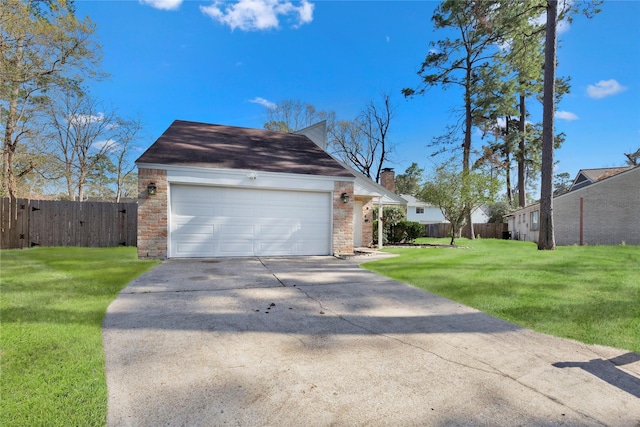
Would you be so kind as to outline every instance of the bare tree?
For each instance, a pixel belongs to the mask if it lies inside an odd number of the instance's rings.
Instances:
[[[330,132],[329,144],[330,150],[334,155],[371,179],[378,183],[385,162],[389,161],[389,157],[393,150],[392,144],[389,140],[389,130],[394,114],[394,108],[389,94],[383,93],[379,102],[370,100],[357,118],[352,121],[339,121]]]
[[[275,131],[291,133],[303,129],[326,119],[329,129],[335,120],[335,112],[331,111],[319,111],[313,105],[304,103],[299,100],[282,100],[271,108],[267,107],[267,121],[264,125],[264,129]]]
[[[34,133],[33,119],[38,106],[37,97],[46,96],[47,90],[57,86],[73,87],[86,76],[97,76],[96,67],[100,57],[99,53],[100,47],[93,41],[94,25],[88,18],[78,22],[74,14],[72,2],[65,0],[3,0],[0,9],[0,51],[0,74],[2,78],[0,85],[0,108],[1,116],[0,127],[3,131],[2,176],[2,192],[13,198],[17,196],[18,180],[30,174],[37,167],[28,160],[28,150],[23,150],[23,155],[27,155],[27,162],[17,162],[16,155]]]
[[[136,148],[135,141],[139,138],[142,127],[142,122],[139,117],[134,119],[128,119],[116,118],[117,125],[114,136],[114,140],[109,153],[113,160],[116,171],[115,182],[116,186],[115,193],[116,202],[120,202],[121,197],[127,193],[126,188],[132,174],[134,173],[135,165],[129,158],[130,153]]]
[[[640,148],[634,152],[630,153],[622,153],[626,156],[627,160],[626,161],[627,165],[632,166],[638,166],[640,163]]]
[[[50,141],[51,154],[59,163],[63,178],[66,182],[67,194],[70,200],[84,200],[84,191],[88,176],[100,161],[112,151],[114,143],[113,139],[114,131],[117,127],[115,112],[104,108],[102,104],[90,96],[78,91],[63,91],[58,94],[57,99],[47,103],[46,108],[47,116],[46,123],[47,135]]]

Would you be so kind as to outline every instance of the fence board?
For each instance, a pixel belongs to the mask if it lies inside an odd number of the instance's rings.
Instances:
[[[1,230],[0,237],[0,249],[24,248],[29,246],[29,220],[30,204],[28,199],[14,199],[13,204],[10,198],[2,198],[0,201],[0,226]]]
[[[32,246],[76,246],[87,247],[132,246],[137,245],[137,203],[82,202],[20,199],[15,203],[11,203],[9,199],[2,199],[2,248],[22,248]],[[23,237],[21,242],[16,241],[21,234]],[[26,205],[26,209],[21,209],[21,205]]]
[[[504,223],[474,223],[474,234],[482,238],[494,238],[501,239],[503,231],[507,231],[508,224]],[[425,224],[425,237],[434,237],[439,238],[450,237],[451,231],[451,223],[440,223],[436,224]],[[462,237],[469,238],[471,234],[470,232],[470,228],[467,224],[462,231]]]

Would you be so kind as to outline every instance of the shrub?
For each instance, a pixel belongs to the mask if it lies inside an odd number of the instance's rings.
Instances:
[[[383,232],[383,244],[394,244],[406,242],[413,242],[417,238],[422,236],[424,229],[421,223],[408,221],[400,221],[396,223],[386,223]],[[374,243],[377,243],[378,234],[377,230],[378,226],[378,222],[374,221],[373,225],[374,233]]]
[[[412,242],[416,239],[420,237],[424,234],[424,229],[423,225],[418,222],[406,222],[407,225],[406,230],[406,237],[407,241]]]

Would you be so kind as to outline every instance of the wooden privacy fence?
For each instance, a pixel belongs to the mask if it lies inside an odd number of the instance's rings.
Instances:
[[[1,217],[0,222],[1,230],[0,249],[25,248],[35,246],[70,246],[93,247],[124,246],[135,246],[137,242],[137,203],[81,202],[63,201],[19,199],[12,200],[4,197],[1,201]]]
[[[508,224],[504,223],[473,223],[474,230],[474,234],[482,238],[492,238],[503,239],[503,232],[508,232]],[[436,224],[425,224],[425,237],[434,237],[439,238],[450,237],[451,229],[451,223],[440,223]],[[462,237],[470,238],[470,228],[467,224],[462,231]]]

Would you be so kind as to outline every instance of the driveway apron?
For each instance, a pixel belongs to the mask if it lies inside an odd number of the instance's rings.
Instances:
[[[239,258],[168,260],[129,284],[109,307],[103,325],[108,393],[108,426],[342,426],[450,426],[555,426],[640,426],[640,354],[556,338],[527,330],[456,303],[360,268],[358,263],[369,258],[343,260],[331,257],[298,257],[294,258]]]

